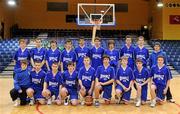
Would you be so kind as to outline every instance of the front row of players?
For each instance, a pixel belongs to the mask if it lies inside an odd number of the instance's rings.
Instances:
[[[75,66],[73,62],[68,63],[68,70],[62,73],[58,69],[58,63],[52,63],[52,70],[46,74],[41,68],[41,63],[37,61],[35,63],[35,69],[29,72],[26,61],[21,61],[21,69],[15,70],[14,85],[14,89],[11,90],[10,93],[12,100],[15,101],[15,106],[19,105],[25,105],[27,102],[27,96],[30,105],[34,105],[35,101],[41,104],[46,104],[50,105],[53,102],[59,105],[63,103],[68,106],[69,100],[72,105],[78,105],[78,96],[80,96],[80,100],[82,105],[86,102],[92,104],[92,96],[94,98],[94,102],[95,106],[99,106],[99,98],[101,94],[106,104],[110,104],[112,94],[113,82],[115,86],[115,95],[116,103],[121,103],[128,104],[130,100],[132,86],[134,86],[137,91],[136,102],[137,107],[141,105],[146,103],[147,97],[148,83],[150,84],[151,102],[150,106],[153,107],[156,105],[156,102],[163,104],[167,90],[169,86],[170,80],[172,77],[170,72],[168,68],[164,63],[164,56],[158,56],[157,61],[158,64],[152,67],[150,73],[147,68],[143,67],[143,63],[141,59],[136,59],[136,70],[132,71],[132,70],[128,65],[128,58],[125,56],[121,57],[121,64],[117,70],[116,75],[114,68],[109,65],[110,58],[106,54],[103,58],[103,65],[98,67],[96,71],[90,64],[91,62],[89,57],[84,57],[84,66],[78,72],[75,70]],[[89,101],[85,98],[91,98]]]

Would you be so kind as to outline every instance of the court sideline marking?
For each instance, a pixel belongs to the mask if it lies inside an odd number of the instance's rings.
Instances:
[[[40,114],[44,114],[44,113],[40,111],[39,106],[40,108],[40,106],[39,102],[36,106],[36,111]]]

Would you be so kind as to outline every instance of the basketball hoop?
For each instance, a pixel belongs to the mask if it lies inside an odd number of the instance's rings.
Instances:
[[[93,19],[95,20],[91,20],[90,22],[93,26],[94,24],[94,26],[97,30],[101,30],[100,29],[102,23],[102,19]]]

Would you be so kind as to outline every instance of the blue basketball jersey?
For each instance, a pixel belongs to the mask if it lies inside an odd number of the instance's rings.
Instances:
[[[148,48],[147,50],[144,46],[141,50],[141,48],[138,47],[140,46],[138,46],[136,47],[134,53],[135,51],[135,58],[137,59],[138,58],[142,59],[143,63],[143,67],[144,65],[146,68],[147,64],[147,61],[149,57],[149,53]]]
[[[63,62],[63,69],[64,71],[69,69],[67,67],[68,62],[76,62],[77,58],[75,51],[71,50],[68,52],[65,48],[62,52],[61,57],[61,62]]]
[[[30,51],[26,48],[22,53],[22,49],[20,47],[16,52],[14,58],[15,62],[16,61],[14,69],[22,68],[21,67],[20,61],[23,60],[27,60],[29,63],[30,59]]]
[[[131,44],[130,48],[126,48],[128,47],[125,45],[121,48],[120,53],[121,58],[123,56],[127,56],[128,58],[128,66],[132,68],[130,69],[134,69],[134,48]]]
[[[96,80],[95,79],[95,69],[92,67],[91,66],[88,70],[84,67],[86,66],[82,67],[81,67],[79,71],[78,78],[78,79],[82,81],[82,85],[87,88],[91,88],[92,81]]]
[[[95,47],[93,47],[90,52],[92,64],[92,66],[95,70],[99,67],[97,66],[101,66],[102,64],[102,58],[104,53],[104,49],[101,47],[100,46],[97,50]]]
[[[78,70],[82,67],[84,66],[83,60],[85,56],[90,56],[90,50],[86,47],[81,48],[79,45],[76,49],[75,47],[75,51],[77,55],[77,60],[76,69]]]
[[[46,49],[42,47],[42,48],[37,49],[39,48],[32,48],[31,51],[31,58],[35,61],[41,61],[41,63],[44,59],[45,61]]]
[[[54,77],[52,71],[49,71],[46,76],[45,79],[45,81],[48,85],[48,89],[56,91],[59,91],[59,87],[62,83],[62,76],[60,72],[58,71]]]
[[[100,66],[99,66],[96,71],[96,78],[98,78],[99,82],[103,82],[103,83],[115,78],[115,72],[113,67],[109,66],[106,68],[105,69],[104,65]],[[110,85],[112,85],[111,83]]]
[[[151,69],[151,75],[154,83],[156,84],[160,84],[161,85],[166,86],[168,80],[172,79],[172,75],[169,68],[167,68],[169,67],[165,65],[161,68],[158,67],[158,65],[154,65]]]
[[[141,84],[145,82],[149,77],[150,79],[150,74],[147,68],[143,67],[141,71],[140,71],[136,68],[134,71],[134,77],[137,83]]]
[[[116,80],[119,80],[125,87],[129,87],[130,82],[133,80],[134,80],[133,72],[131,68],[127,66],[125,70],[121,67],[123,66],[120,66],[117,72],[116,76]]]
[[[63,80],[63,86],[67,88],[68,89],[77,89],[78,83],[78,72],[76,71],[73,72],[72,75],[70,74],[68,70],[66,70],[63,74],[62,76]]]
[[[38,73],[35,71],[31,71],[30,74],[32,85],[31,87],[34,89],[39,90],[43,90],[43,87],[44,79],[46,75],[46,73],[42,70],[41,69]]]
[[[119,58],[120,55],[118,50],[114,49],[111,51],[108,49],[107,50],[106,49],[104,54],[109,56],[110,58],[110,65],[114,67],[115,68],[119,67],[118,66],[118,62],[120,57]]]
[[[54,50],[50,49],[46,52],[46,59],[48,62],[49,67],[51,68],[53,62],[59,62],[60,60],[60,58],[61,54],[59,49],[57,47],[57,49],[53,51]]]

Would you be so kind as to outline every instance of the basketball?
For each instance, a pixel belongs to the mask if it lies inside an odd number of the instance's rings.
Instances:
[[[91,106],[93,104],[93,100],[92,96],[86,96],[85,99],[85,103],[87,106]]]

